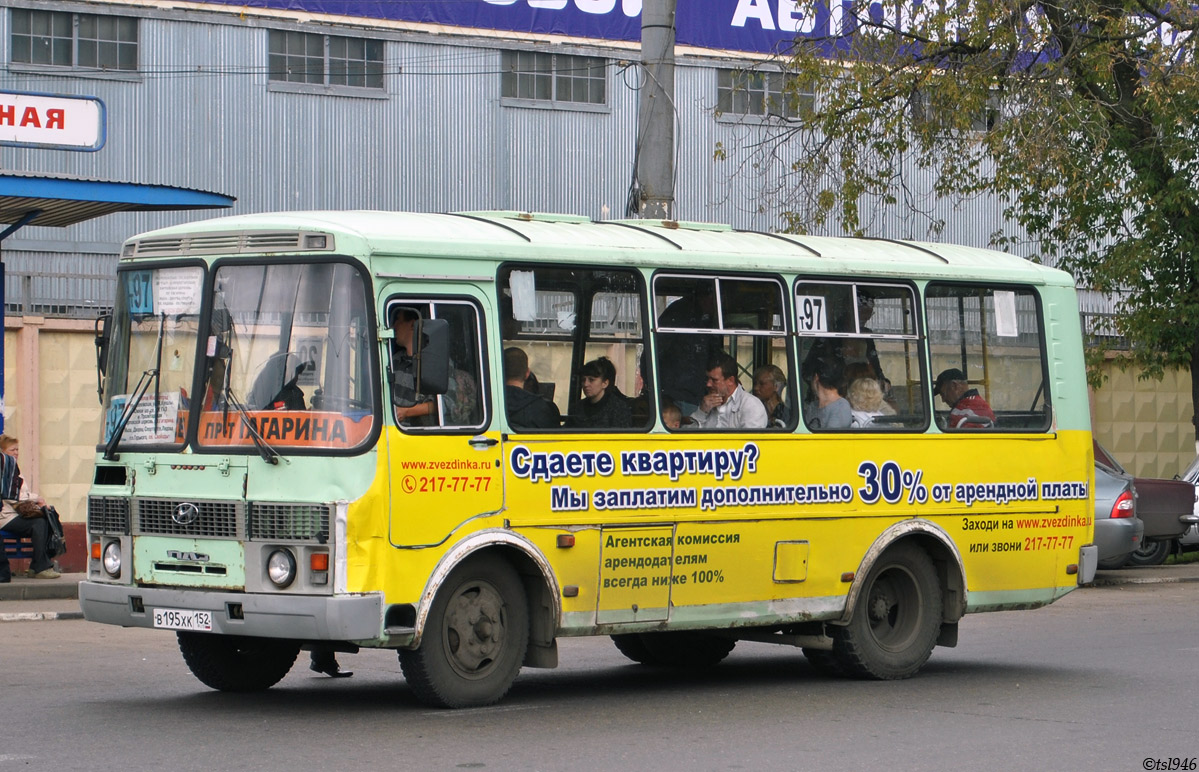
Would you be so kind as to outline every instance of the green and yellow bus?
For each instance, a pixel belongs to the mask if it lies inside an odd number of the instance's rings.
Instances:
[[[942,244],[745,232],[719,225],[668,221],[594,221],[580,217],[509,212],[434,214],[356,211],[258,214],[191,223],[135,236],[122,247],[116,303],[98,338],[105,418],[88,505],[89,569],[79,594],[86,619],[174,631],[189,669],[207,686],[228,692],[267,689],[286,675],[301,651],[354,653],[363,647],[397,649],[406,680],[422,702],[449,707],[491,704],[505,695],[522,666],[554,667],[560,637],[610,635],[624,655],[650,666],[714,666],[742,639],[798,646],[814,667],[854,677],[893,679],[915,675],[937,645],[954,646],[965,613],[1041,607],[1094,578],[1093,477],[1088,403],[1076,295],[1069,275],[1010,255]]]

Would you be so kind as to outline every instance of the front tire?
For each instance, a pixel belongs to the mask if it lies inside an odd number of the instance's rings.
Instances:
[[[179,631],[177,635],[178,644],[186,664],[196,678],[209,687],[220,691],[241,693],[263,691],[278,683],[289,671],[297,658],[300,648],[299,642],[285,640],[188,632]]]
[[[1128,557],[1126,565],[1139,566],[1155,566],[1163,564],[1173,549],[1173,540],[1165,541],[1149,542],[1144,543]]]
[[[940,629],[942,594],[935,568],[927,553],[913,544],[901,544],[887,550],[870,569],[848,625],[833,628],[834,653],[839,664],[849,675],[878,680],[894,680],[912,677],[930,657]]]
[[[431,706],[449,708],[477,707],[493,704],[504,696],[515,679],[524,661],[529,635],[528,603],[519,577],[511,565],[493,554],[468,559],[451,572],[433,599],[420,646],[414,650],[399,650],[399,660],[404,676],[419,700]]]

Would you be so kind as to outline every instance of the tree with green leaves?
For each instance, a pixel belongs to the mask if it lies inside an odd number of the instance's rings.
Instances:
[[[1014,249],[1072,272],[1081,286],[1117,295],[1116,331],[1132,342],[1127,358],[1158,379],[1166,368],[1190,367],[1193,404],[1199,404],[1199,69],[1194,32],[1199,25],[1199,11],[1192,5],[1136,0],[1083,0],[983,2],[928,0],[922,4],[884,0],[818,8],[800,1],[799,13],[822,21],[826,33],[798,39],[785,62],[789,94],[803,106],[794,119],[776,122],[754,152],[785,160],[786,198],[778,202],[792,231],[837,230],[864,235],[881,208],[903,207],[924,213],[931,233],[945,224],[936,215],[938,203],[976,197],[999,202],[1009,226],[990,238],[995,247]],[[798,99],[814,86],[817,99]]]

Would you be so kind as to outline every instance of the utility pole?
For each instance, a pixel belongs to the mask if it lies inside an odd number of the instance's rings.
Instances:
[[[674,64],[676,0],[644,0],[642,11],[642,63],[645,76],[639,103],[636,165],[636,177],[640,198],[640,217],[647,219],[675,220],[674,161],[675,93]]]

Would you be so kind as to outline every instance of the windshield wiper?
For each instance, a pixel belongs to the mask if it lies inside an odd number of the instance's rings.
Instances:
[[[271,447],[260,434],[249,414],[248,409],[234,395],[231,389],[227,387],[225,391],[226,407],[225,406],[226,416],[230,403],[236,409],[242,422],[264,461],[272,465],[278,464],[278,460],[282,457],[280,453]]]
[[[158,371],[152,368],[144,371],[116,426],[111,436],[105,446],[104,460],[112,461],[118,458],[114,452],[127,425],[149,386],[152,379],[157,377]]]
[[[142,399],[152,380],[155,386],[154,431],[158,431],[160,403],[160,377],[161,359],[166,315],[164,311],[159,318],[157,334],[155,358],[155,367],[143,371],[142,375],[113,432],[105,446],[104,460],[116,460],[115,449],[128,423]]]

